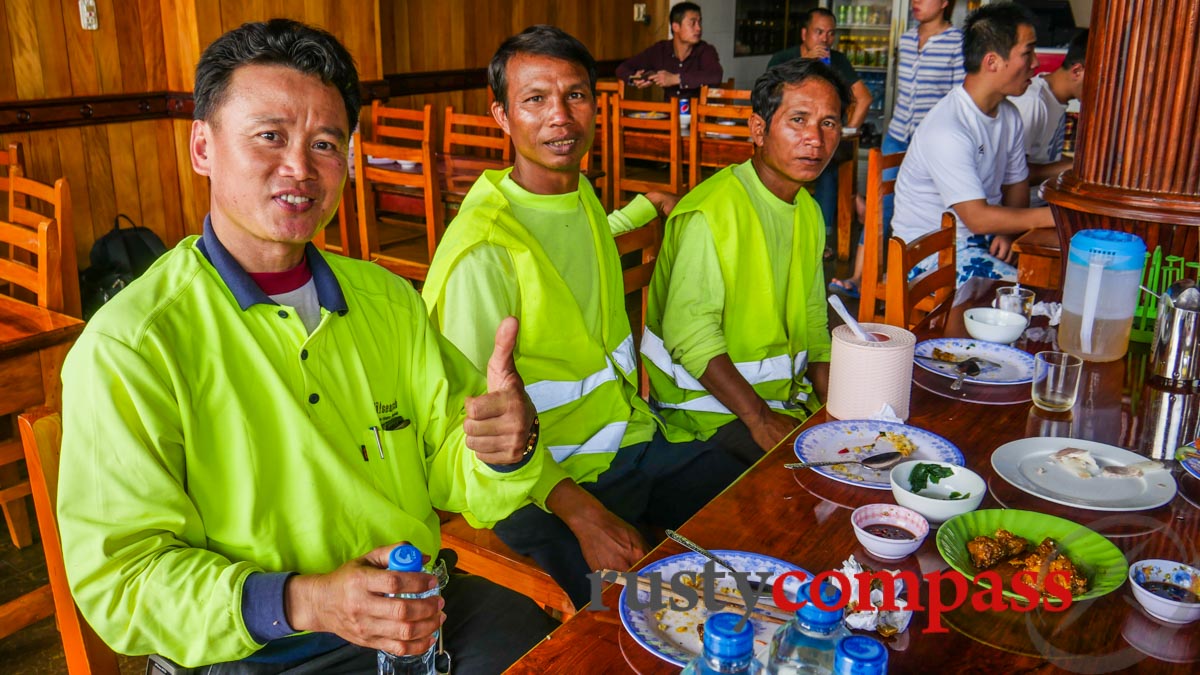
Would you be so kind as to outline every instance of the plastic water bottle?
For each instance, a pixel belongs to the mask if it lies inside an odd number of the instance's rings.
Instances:
[[[422,655],[397,655],[381,650],[377,653],[378,675],[435,675],[436,642]],[[410,544],[403,544],[394,548],[389,556],[388,569],[403,572],[423,572],[421,551]],[[439,595],[439,588],[436,586],[422,593],[403,593],[388,596],[405,599],[422,599]]]
[[[753,654],[755,631],[752,622],[740,614],[724,612],[709,616],[705,623],[702,654],[696,657],[683,671],[682,675],[739,674],[756,675],[762,672],[762,667],[755,659]]]
[[[835,652],[838,640],[850,635],[850,631],[842,625],[843,609],[827,611],[820,608],[813,601],[811,582],[805,582],[799,588],[796,602],[805,601],[804,605],[796,612],[794,618],[777,631],[770,646],[766,672],[770,675],[791,675],[795,674],[818,675],[831,675],[833,671]],[[841,598],[841,592],[831,584],[823,584],[820,589],[820,598],[825,606],[837,606]]]
[[[835,652],[834,665],[834,675],[887,675],[888,652],[886,646],[871,637],[852,635],[838,641]]]

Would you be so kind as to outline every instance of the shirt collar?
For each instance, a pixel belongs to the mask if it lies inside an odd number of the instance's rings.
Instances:
[[[256,304],[278,304],[265,294],[219,240],[211,226],[211,217],[206,215],[202,235],[196,246],[215,269],[222,280],[230,290],[243,312]],[[312,280],[316,289],[319,305],[328,311],[343,313],[349,310],[338,281],[327,262],[316,247],[310,241],[305,248],[305,253],[312,275]]]

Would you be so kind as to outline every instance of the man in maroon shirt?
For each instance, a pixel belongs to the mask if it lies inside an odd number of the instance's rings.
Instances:
[[[670,14],[672,38],[658,42],[646,50],[622,63],[617,69],[617,77],[638,88],[644,88],[654,85],[663,87],[666,97],[691,98],[697,96],[702,85],[717,86],[722,82],[723,71],[716,50],[709,44],[701,40],[702,30],[701,8],[693,2],[681,2],[672,7]]]

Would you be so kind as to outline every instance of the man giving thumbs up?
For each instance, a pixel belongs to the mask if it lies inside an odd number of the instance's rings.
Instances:
[[[495,466],[504,466],[527,460],[535,448],[538,436],[538,420],[533,404],[525,392],[523,382],[516,368],[513,354],[518,332],[518,319],[508,316],[501,322],[496,331],[495,348],[487,364],[487,394],[477,397],[468,397],[465,402],[467,417],[464,423],[467,445],[482,461]]]

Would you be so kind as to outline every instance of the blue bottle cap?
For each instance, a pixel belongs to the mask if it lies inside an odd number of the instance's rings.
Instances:
[[[1144,267],[1146,248],[1144,241],[1136,235],[1120,231],[1093,229],[1080,231],[1072,236],[1070,244],[1069,262],[1088,267],[1095,253],[1105,259],[1105,268],[1119,271],[1140,270]]]
[[[736,660],[750,657],[753,652],[755,630],[752,622],[739,613],[723,612],[709,616],[705,623],[703,647],[706,654],[721,659]],[[736,629],[741,623],[741,630]]]
[[[801,622],[818,629],[826,630],[840,622],[845,612],[841,608],[829,611],[820,608],[813,602],[812,587],[812,581],[806,581],[799,587],[796,599],[805,601],[804,606],[797,610],[796,615]],[[823,583],[820,589],[820,599],[825,606],[834,606],[838,604],[841,598],[841,592],[836,587],[829,583]]]
[[[841,638],[836,645],[834,663],[834,675],[885,675],[887,669],[888,657],[887,648],[877,640],[866,636],[855,635]]]
[[[410,544],[401,544],[393,549],[389,556],[388,565],[388,569],[393,571],[410,572],[421,572],[423,567],[422,554],[418,548]]]

